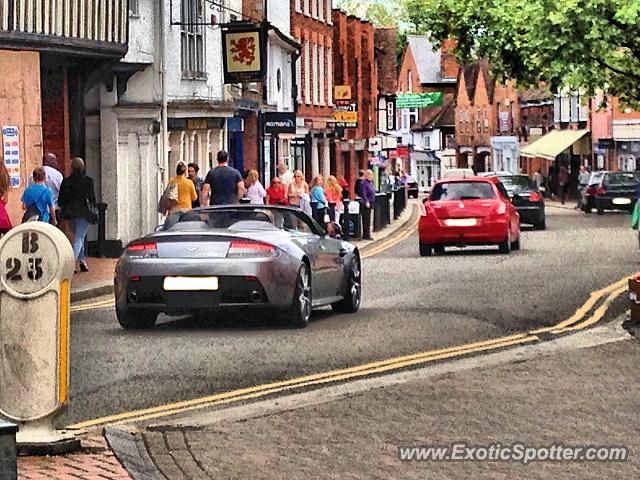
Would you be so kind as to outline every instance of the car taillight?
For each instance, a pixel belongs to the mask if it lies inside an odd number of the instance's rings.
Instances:
[[[422,215],[423,217],[428,215],[428,209],[427,211],[426,201],[420,204],[421,217]]]
[[[507,207],[505,203],[500,203],[500,204],[497,209],[496,212],[498,215],[503,215],[506,213],[507,209]]]
[[[538,192],[533,192],[530,196],[530,201],[534,202],[538,202],[540,201],[542,197],[541,196]]]
[[[266,243],[248,240],[233,240],[230,245],[229,249],[227,253],[227,257],[254,257],[271,256],[275,254],[276,250],[274,246]]]
[[[153,242],[148,242],[146,243],[142,243],[132,244],[127,247],[127,255],[134,257],[142,257],[140,258],[148,257],[152,257],[157,256],[157,244]]]
[[[599,195],[604,195],[606,194],[606,190],[604,188],[600,187],[596,189],[596,194]]]

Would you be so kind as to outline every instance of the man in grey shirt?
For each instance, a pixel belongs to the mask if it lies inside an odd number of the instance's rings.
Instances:
[[[201,205],[218,205],[237,204],[241,198],[245,195],[246,190],[242,176],[239,171],[228,165],[229,157],[227,151],[220,151],[217,155],[218,166],[208,172],[203,185],[202,192]]]

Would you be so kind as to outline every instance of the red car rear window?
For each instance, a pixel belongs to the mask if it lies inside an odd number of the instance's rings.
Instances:
[[[464,200],[491,199],[495,198],[495,193],[491,184],[486,182],[448,182],[437,184],[430,195],[430,200],[434,201],[443,200]]]

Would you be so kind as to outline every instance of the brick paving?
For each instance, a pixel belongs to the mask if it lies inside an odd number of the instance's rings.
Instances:
[[[113,282],[115,266],[117,259],[103,258],[95,258],[89,257],[87,260],[87,264],[89,268],[89,272],[81,272],[74,275],[72,281],[72,288],[88,288],[94,286]]]
[[[81,437],[82,447],[80,452],[63,456],[23,457],[18,457],[18,478],[27,480],[132,480],[108,446],[105,439],[100,432],[95,431]]]

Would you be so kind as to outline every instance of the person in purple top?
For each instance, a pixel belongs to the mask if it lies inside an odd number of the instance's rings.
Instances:
[[[371,212],[375,202],[375,190],[373,184],[373,174],[372,170],[368,170],[360,185],[361,208],[362,216],[363,238],[365,240],[372,240],[371,233]]]

